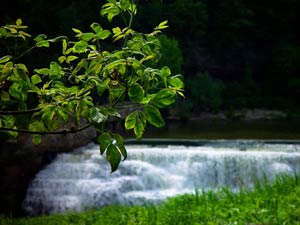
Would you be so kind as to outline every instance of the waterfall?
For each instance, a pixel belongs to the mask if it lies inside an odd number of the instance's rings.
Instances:
[[[99,153],[99,147],[94,144],[90,144],[83,148],[79,148],[70,153],[59,154],[54,161],[38,173],[32,181],[23,202],[23,207],[29,215],[49,214],[70,211],[80,211],[90,208],[97,208],[113,204],[135,204],[154,203],[179,194],[192,193],[197,189],[217,189],[224,186],[237,190],[241,187],[252,187],[255,180],[266,178],[271,181],[280,173],[292,174],[300,172],[300,144],[269,144],[253,142],[240,142],[220,143],[216,142],[199,146],[167,145],[156,146],[142,145],[127,145],[129,158],[121,163],[119,168],[115,173],[110,173],[110,167],[103,157]]]

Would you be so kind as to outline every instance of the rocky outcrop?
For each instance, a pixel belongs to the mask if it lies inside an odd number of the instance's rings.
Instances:
[[[64,134],[58,135],[48,135],[42,136],[42,142],[40,145],[36,146],[33,144],[32,139],[33,135],[28,134],[20,136],[16,143],[18,145],[22,145],[22,148],[29,149],[33,149],[37,151],[48,152],[64,152],[87,144],[92,141],[91,140],[95,138],[97,134],[95,130],[91,127],[77,133],[71,133],[63,135]]]
[[[90,142],[96,137],[96,132],[92,127],[85,130],[74,134],[58,135],[46,135],[42,137],[42,142],[39,146],[35,146],[32,142],[32,135],[21,135],[17,140],[11,141],[0,141],[0,177],[1,181],[0,186],[0,214],[4,214],[16,217],[25,215],[21,207],[22,202],[25,196],[28,185],[37,172],[54,159],[57,153],[73,150],[75,148],[85,145]]]

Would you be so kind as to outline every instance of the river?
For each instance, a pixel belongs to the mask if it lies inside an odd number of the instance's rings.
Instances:
[[[50,214],[68,211],[80,211],[90,208],[100,208],[107,205],[116,204],[137,204],[156,203],[162,201],[168,197],[186,193],[194,193],[195,189],[204,190],[214,190],[225,186],[234,190],[241,188],[251,188],[257,179],[261,181],[266,178],[269,182],[274,180],[275,176],[281,174],[287,174],[291,175],[300,173],[300,143],[296,141],[287,141],[227,140],[182,140],[176,139],[171,142],[165,139],[161,140],[146,139],[147,142],[137,144],[128,140],[127,147],[129,157],[121,163],[119,168],[115,173],[110,173],[109,165],[99,153],[99,147],[95,144],[90,144],[72,152],[59,154],[54,161],[38,173],[32,181],[23,204],[24,210],[30,215]]]

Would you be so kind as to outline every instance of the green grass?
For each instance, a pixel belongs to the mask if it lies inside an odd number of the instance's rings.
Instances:
[[[252,190],[245,190],[235,193],[228,189],[224,188],[216,192],[210,191],[196,192],[193,194],[188,194],[168,199],[165,203],[159,205],[141,206],[112,206],[104,208],[100,210],[92,210],[81,213],[67,213],[59,215],[44,216],[32,218],[28,218],[16,219],[4,217],[0,217],[0,224],[25,225],[46,225],[50,224],[65,225],[77,224],[84,225],[166,225],[231,225],[294,225],[300,224],[300,178],[296,176],[291,177],[285,176],[279,176],[273,184],[266,182],[257,182]]]

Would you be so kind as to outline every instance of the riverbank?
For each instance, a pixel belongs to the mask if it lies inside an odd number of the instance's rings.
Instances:
[[[192,118],[188,120],[166,120],[166,126],[160,129],[151,127],[147,127],[144,138],[185,139],[209,139],[213,140],[220,139],[228,139],[232,140],[237,139],[272,140],[300,140],[300,120],[267,120],[263,119],[257,120],[241,120],[215,119],[202,119]],[[134,138],[132,134],[127,136],[131,138]]]
[[[35,146],[32,142],[33,135],[28,134],[22,135],[16,140],[8,141],[0,140],[0,177],[1,181],[0,186],[0,213],[17,217],[24,216],[26,215],[21,206],[22,202],[25,197],[26,191],[30,182],[37,172],[52,161],[58,153],[66,152],[87,144],[96,136],[96,132],[90,128],[86,130],[75,134],[59,135],[50,135],[42,137],[43,141],[39,146]]]
[[[251,109],[243,108],[245,109],[233,110],[223,110],[216,112],[210,112],[204,111],[187,113],[186,116],[181,117],[177,115],[170,115],[168,119],[175,120],[212,120],[222,120],[237,121],[235,120],[244,121],[269,120],[295,120],[300,119],[300,113],[295,111],[269,110],[271,109]]]

